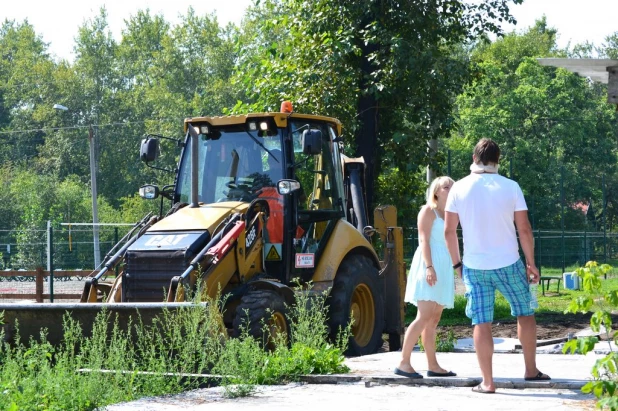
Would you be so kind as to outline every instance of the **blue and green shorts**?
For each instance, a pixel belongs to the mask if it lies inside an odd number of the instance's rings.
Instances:
[[[463,270],[463,279],[466,289],[467,304],[466,309],[466,314],[472,321],[472,325],[493,322],[495,294],[496,289],[504,296],[511,306],[511,314],[516,317],[521,316],[529,316],[534,314],[534,310],[530,308],[530,293],[526,270],[522,261],[519,260],[510,266],[491,270],[480,270],[469,268],[464,265]]]

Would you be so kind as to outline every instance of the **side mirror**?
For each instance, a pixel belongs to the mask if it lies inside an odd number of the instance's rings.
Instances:
[[[290,194],[300,189],[300,184],[298,181],[289,179],[284,179],[277,182],[277,190],[280,195],[285,195]]]
[[[140,150],[140,160],[141,160],[147,163],[156,160],[160,152],[159,149],[159,141],[155,138],[149,137],[142,140]]]
[[[155,199],[159,197],[159,187],[155,185],[144,185],[139,188],[139,196],[142,198],[150,200],[151,199]]]
[[[301,141],[303,149],[303,153],[306,154],[316,155],[321,153],[322,138],[322,134],[320,130],[312,129],[308,130],[304,130],[301,136]]]

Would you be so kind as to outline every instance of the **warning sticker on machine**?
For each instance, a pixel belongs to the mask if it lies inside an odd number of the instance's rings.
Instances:
[[[297,253],[296,256],[295,263],[295,267],[298,268],[313,268],[314,266],[315,254],[311,253]]]
[[[265,260],[268,261],[279,261],[282,259],[281,256],[281,244],[279,244],[267,243],[264,249],[267,250],[267,255],[266,253]]]

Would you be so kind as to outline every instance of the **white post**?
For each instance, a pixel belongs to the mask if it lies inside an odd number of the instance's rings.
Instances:
[[[99,267],[101,258],[100,257],[98,214],[97,194],[96,171],[97,170],[95,152],[95,135],[91,124],[89,127],[89,138],[90,160],[91,185],[92,201],[93,227],[94,257],[94,265],[96,270]],[[58,104],[54,104],[53,108],[57,110],[68,111],[69,109],[65,106]]]
[[[97,193],[96,165],[94,132],[91,125],[89,128],[90,167],[91,179],[92,204],[93,224],[94,257],[94,261],[95,269],[99,268],[100,264],[100,256],[98,216]]]

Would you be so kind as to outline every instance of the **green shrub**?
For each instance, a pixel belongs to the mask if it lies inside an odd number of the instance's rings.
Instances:
[[[436,352],[453,352],[456,344],[457,340],[452,330],[449,329],[448,331],[444,332],[441,331],[436,334],[436,339],[435,344],[436,348]],[[419,337],[418,342],[419,348],[421,352],[425,351],[424,345],[421,337]]]
[[[618,410],[618,353],[612,350],[609,342],[612,338],[612,322],[611,311],[618,308],[618,290],[603,291],[602,277],[613,268],[607,264],[599,265],[593,261],[589,261],[584,267],[580,267],[575,271],[583,285],[584,294],[574,298],[565,313],[593,312],[590,322],[591,329],[596,332],[601,332],[601,325],[604,329],[610,349],[610,353],[595,363],[592,370],[593,381],[588,382],[581,390],[585,393],[594,393],[598,400],[597,408],[608,408],[613,411]],[[593,350],[598,341],[598,337],[582,337],[565,343],[563,352],[575,353],[580,352],[585,354]],[[613,335],[613,342],[618,344],[618,332]]]
[[[202,382],[190,374],[219,373],[228,396],[243,396],[252,394],[258,385],[296,381],[304,374],[327,374],[348,372],[343,354],[350,330],[344,330],[336,343],[329,341],[326,323],[325,295],[316,295],[308,290],[297,296],[296,302],[288,311],[290,315],[290,343],[279,341],[274,350],[266,351],[245,332],[239,339],[227,339],[221,312],[222,300],[195,303],[176,311],[165,310],[147,326],[140,321],[121,328],[114,316],[105,310],[98,314],[94,320],[92,334],[86,338],[79,323],[66,314],[64,320],[64,340],[58,347],[49,344],[44,330],[37,340],[31,339],[27,345],[18,342],[0,343],[0,410],[40,409],[51,410],[93,410],[114,403],[129,401],[146,396],[172,394],[195,388]],[[0,330],[0,341],[4,341],[4,334]],[[4,314],[0,313],[0,324]]]
[[[272,384],[299,380],[302,375],[344,373],[350,370],[344,363],[345,343],[349,340],[350,326],[342,332],[335,343],[329,341],[326,320],[326,294],[315,294],[309,290],[296,294],[295,304],[287,308],[290,326],[290,338],[289,342],[284,339],[277,341],[275,349],[271,351],[264,350],[257,341],[249,336],[248,330],[242,330],[240,339],[229,340],[212,372],[222,375],[222,384],[225,388],[225,394],[230,397],[235,397],[249,395],[255,392],[257,385]]]

